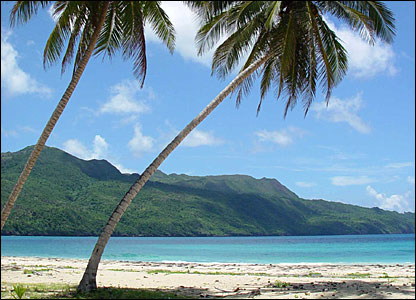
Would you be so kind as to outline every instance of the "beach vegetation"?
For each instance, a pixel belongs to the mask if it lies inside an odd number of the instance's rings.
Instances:
[[[291,286],[291,284],[287,282],[279,281],[281,280],[277,280],[275,281],[273,286],[277,288],[286,288],[290,286]]]
[[[220,271],[212,272],[206,272],[194,271],[186,270],[188,271],[171,270],[167,270],[159,269],[157,270],[150,270],[146,272],[149,274],[156,274],[160,273],[173,274],[188,274],[209,275],[221,275],[242,276],[270,276],[270,274],[264,273],[247,273],[227,272],[218,272]]]
[[[12,297],[16,299],[22,299],[27,289],[27,288],[22,285],[18,284],[14,285],[13,284],[13,289],[11,293]]]
[[[66,269],[76,269],[76,267],[71,266],[67,265],[69,266],[64,266],[61,268]]]
[[[25,274],[33,274],[39,272],[50,271],[54,269],[50,268],[40,268],[38,269],[24,269],[23,272]]]
[[[309,272],[309,274],[305,277],[322,277],[322,274],[319,272]]]
[[[388,273],[384,272],[382,276],[379,276],[379,278],[394,278],[396,277],[389,276]]]
[[[45,268],[49,266],[47,265],[28,265],[25,267],[39,268]]]
[[[366,278],[371,276],[371,274],[369,273],[364,273],[357,272],[353,273],[348,273],[347,275],[348,277],[357,278]]]
[[[19,299],[26,298],[31,299],[188,299],[189,297],[174,292],[170,292],[156,289],[139,289],[116,287],[107,287],[99,288],[95,291],[91,293],[78,293],[76,290],[76,286],[66,284],[52,283],[30,283],[25,285],[24,288],[22,284],[13,284],[13,289],[11,290],[11,294],[14,298]],[[11,284],[2,282],[2,286],[12,285]],[[2,292],[2,298],[7,296]],[[21,294],[21,298],[17,296]]]

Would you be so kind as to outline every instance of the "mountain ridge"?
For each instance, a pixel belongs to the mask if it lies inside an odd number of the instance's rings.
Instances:
[[[300,198],[277,180],[272,178],[256,178],[246,175],[225,175],[191,176],[184,174],[166,174],[158,170],[134,200],[118,225],[114,234],[121,236],[214,236],[241,235],[308,235],[333,234],[400,233],[414,233],[414,213],[401,213],[385,211],[378,208],[368,208],[319,199],[307,200]],[[122,197],[139,174],[124,174],[106,160],[82,160],[57,148],[45,147],[40,156],[3,230],[3,234],[38,235],[97,235]],[[2,179],[1,196],[3,206],[33,146],[29,146],[19,151],[1,153],[1,175]]]

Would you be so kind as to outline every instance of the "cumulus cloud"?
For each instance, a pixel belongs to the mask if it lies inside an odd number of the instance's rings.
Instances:
[[[79,158],[87,160],[92,159],[94,158],[91,151],[78,140],[76,139],[69,139],[63,143],[63,150]]]
[[[348,52],[349,70],[354,77],[359,78],[369,78],[382,73],[392,76],[396,74],[397,70],[394,64],[395,53],[394,52],[392,46],[377,40],[373,46],[361,38],[359,34],[350,30],[350,29],[345,26],[336,27],[332,22],[326,20],[329,26],[336,34],[340,38],[341,42],[347,51]]]
[[[360,94],[351,99],[342,100],[333,96],[329,101],[328,106],[325,101],[312,103],[311,110],[316,113],[315,117],[318,119],[322,119],[327,121],[336,123],[341,122],[345,122],[360,133],[367,134],[371,132],[370,126],[363,121],[358,115],[358,111],[361,109],[363,101]]]
[[[361,176],[357,177],[351,176],[336,176],[331,178],[331,181],[333,185],[340,186],[359,185],[367,184],[375,181],[375,180],[370,178],[367,176]]]
[[[316,186],[316,183],[310,182],[296,182],[295,184],[300,187],[308,188],[311,187]]]
[[[99,135],[96,135],[93,142],[93,148],[89,149],[82,143],[76,139],[69,139],[63,143],[63,150],[79,158],[87,160],[94,159],[104,159],[108,154],[108,150],[107,152],[109,146],[105,139]]]
[[[139,97],[140,86],[138,82],[130,80],[126,80],[122,82],[111,87],[111,94],[110,100],[105,103],[100,107],[99,111],[100,113],[121,114],[138,114],[148,112],[149,108],[146,104],[144,99],[138,99]],[[152,97],[153,93],[149,93],[150,97]]]
[[[301,137],[305,134],[305,131],[295,127],[290,127],[281,130],[273,131],[261,130],[256,132],[255,134],[261,142],[269,142],[277,144],[280,146],[287,146],[293,143],[294,142],[294,138]]]
[[[182,141],[179,147],[188,147],[211,146],[215,146],[224,144],[224,140],[216,136],[213,131],[208,131],[196,129],[193,129],[189,135]],[[180,131],[176,128],[167,120],[165,120],[165,124],[168,129],[161,131],[160,145],[164,148],[169,143],[178,135]]]
[[[111,162],[121,173],[134,173],[134,171],[130,169],[126,168],[120,163],[116,162],[111,158],[111,154],[109,152],[109,145],[104,138],[97,134],[94,138],[92,147],[91,149],[87,148],[84,144],[77,139],[69,139],[63,143],[63,150],[77,157],[85,160],[98,159],[104,159]]]
[[[409,211],[409,205],[410,201],[415,201],[411,199],[410,199],[412,194],[410,191],[406,192],[407,193],[401,195],[395,194],[388,196],[382,193],[378,193],[375,189],[368,185],[366,189],[368,195],[374,198],[379,202],[380,208],[388,210],[394,210],[400,212]]]
[[[180,2],[176,1],[162,1],[162,7],[168,15],[176,31],[176,41],[175,52],[179,53],[183,58],[200,63],[209,67],[211,66],[211,61],[213,50],[202,56],[198,56],[194,40],[196,34],[199,28],[199,24],[196,20],[196,17],[187,6]],[[145,28],[146,39],[152,41],[161,43],[159,38],[154,34],[152,28],[149,26]]]
[[[349,70],[354,77],[361,78],[366,78],[374,76],[381,73],[386,73],[390,75],[396,74],[397,70],[394,64],[395,55],[392,46],[378,41],[372,46],[362,39],[359,34],[352,31],[347,26],[335,26],[333,22],[326,20],[331,29],[335,32],[348,52],[349,60]],[[213,50],[209,51],[203,56],[198,57],[194,39],[199,27],[196,17],[183,3],[175,1],[163,1],[162,7],[168,15],[176,31],[176,45],[175,52],[180,54],[183,58],[200,63],[209,67],[211,66],[211,62]],[[149,26],[145,28],[146,40],[162,43]],[[221,43],[226,38],[222,38]]]
[[[214,136],[215,135],[211,132],[194,129],[183,141],[181,144],[182,146],[187,147],[209,146],[213,146],[222,144],[223,140]]]
[[[28,73],[22,70],[18,63],[19,55],[17,51],[8,40],[11,33],[10,32],[4,33],[2,29],[1,40],[1,80],[2,86],[10,96],[17,96],[27,94],[39,94],[45,96],[51,96],[52,90],[45,85],[38,82]]]
[[[131,151],[135,156],[140,157],[145,152],[149,152],[153,150],[154,150],[154,144],[155,140],[151,137],[149,136],[145,136],[142,132],[141,126],[137,123],[134,128],[134,134],[132,139],[128,142],[128,146]]]

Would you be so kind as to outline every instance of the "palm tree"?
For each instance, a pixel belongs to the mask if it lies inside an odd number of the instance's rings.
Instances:
[[[328,26],[321,15],[328,13],[344,21],[371,43],[378,37],[387,42],[391,42],[394,34],[393,14],[379,1],[244,1],[191,1],[187,4],[198,14],[202,24],[196,38],[200,54],[212,48],[224,33],[229,36],[216,50],[213,58],[212,71],[222,77],[230,73],[239,63],[243,54],[249,52],[248,58],[236,78],[202,111],[186,126],[146,169],[126,193],[112,214],[99,237],[88,263],[86,270],[78,287],[78,291],[88,291],[96,289],[96,277],[98,266],[105,247],[118,222],[133,199],[152,175],[166,158],[198,124],[203,121],[233,90],[237,93],[237,105],[241,100],[242,96],[249,92],[256,75],[262,74],[261,83],[261,100],[265,97],[267,91],[274,85],[278,98],[283,91],[287,96],[285,112],[294,107],[298,98],[303,100],[306,114],[315,96],[317,81],[322,84],[328,101],[332,90],[345,74],[347,69],[347,54],[335,34]]]
[[[157,36],[163,41],[172,53],[174,46],[175,40],[173,27],[166,14],[157,1],[56,1],[53,7],[53,13],[58,19],[44,49],[44,66],[51,65],[59,59],[64,49],[64,42],[67,42],[67,47],[62,60],[62,74],[74,55],[74,50],[78,43],[72,78],[67,88],[42,133],[27,161],[19,178],[2,210],[1,217],[1,231],[19,194],[50,134],[63,111],[73,92],[92,54],[97,55],[101,54],[108,55],[110,59],[117,50],[122,50],[123,59],[133,58],[133,73],[141,82],[142,88],[146,74],[146,50],[144,30],[145,22],[149,22]],[[32,15],[37,13],[39,6],[46,7],[49,1],[17,1],[11,12],[11,26],[28,21]]]

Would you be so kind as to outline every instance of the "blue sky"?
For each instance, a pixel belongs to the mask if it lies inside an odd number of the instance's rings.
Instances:
[[[258,178],[275,178],[301,197],[308,199],[322,199],[369,207],[378,207],[401,212],[415,209],[415,5],[410,2],[386,2],[396,17],[397,36],[392,46],[377,42],[372,48],[343,25],[330,18],[328,22],[342,40],[349,53],[349,70],[346,77],[334,90],[328,108],[324,103],[324,95],[319,92],[307,117],[303,117],[302,104],[296,107],[283,119],[284,101],[275,99],[272,92],[264,100],[260,114],[256,116],[259,94],[258,82],[236,110],[234,98],[229,97],[208,116],[165,161],[160,168],[163,172],[194,175],[246,174]],[[83,159],[107,159],[123,172],[142,172],[179,131],[201,111],[232,79],[221,80],[210,75],[210,53],[202,57],[197,57],[193,39],[197,28],[192,14],[181,3],[170,2],[162,4],[175,26],[177,34],[176,50],[172,56],[150,31],[146,31],[148,67],[144,88],[140,89],[133,75],[131,61],[123,61],[118,55],[110,61],[102,56],[91,59],[71,99],[47,142],[48,146],[57,147]],[[26,24],[11,29],[8,22],[11,3],[1,2],[1,152],[16,151],[35,143],[66,87],[71,75],[71,68],[61,77],[59,63],[45,70],[42,61],[43,48],[54,23],[47,9],[41,11]]]

